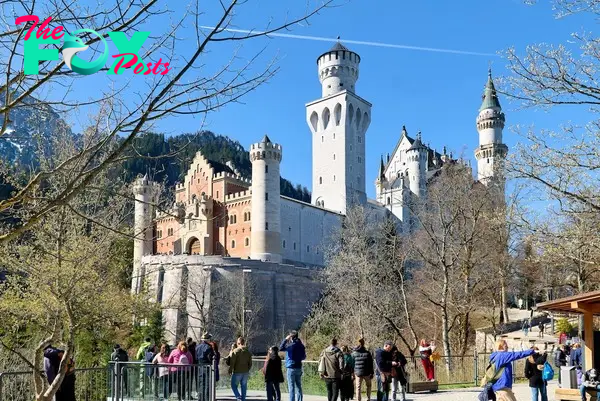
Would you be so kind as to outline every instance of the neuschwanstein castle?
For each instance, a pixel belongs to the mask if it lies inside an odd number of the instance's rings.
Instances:
[[[339,226],[348,208],[354,204],[361,204],[375,213],[395,216],[401,225],[410,218],[406,200],[411,196],[426,197],[428,180],[446,163],[455,161],[445,152],[439,153],[424,144],[420,132],[412,137],[404,127],[393,151],[374,168],[368,170],[365,161],[366,134],[371,120],[371,103],[359,96],[355,86],[359,76],[360,56],[339,42],[317,58],[318,76],[323,91],[320,98],[306,104],[306,118],[312,139],[312,203],[306,203],[280,195],[280,163],[285,160],[285,149],[266,135],[249,149],[252,166],[252,177],[242,177],[231,162],[224,164],[207,159],[199,152],[182,182],[175,187],[175,203],[168,212],[155,213],[157,186],[146,178],[139,178],[133,187],[136,199],[135,216],[134,275],[132,289],[135,293],[145,291],[163,305],[167,330],[174,340],[188,335],[197,338],[205,328],[201,327],[197,299],[199,289],[188,283],[202,281],[202,290],[210,300],[211,283],[236,271],[251,275],[265,300],[262,322],[265,329],[273,331],[294,328],[301,324],[311,303],[319,297],[320,289],[313,281],[314,269],[325,265],[324,250],[332,230]],[[493,179],[509,149],[502,142],[502,132],[505,122],[490,72],[476,120],[480,146],[475,150],[478,180],[486,185]],[[367,199],[366,184],[375,177],[376,199]]]

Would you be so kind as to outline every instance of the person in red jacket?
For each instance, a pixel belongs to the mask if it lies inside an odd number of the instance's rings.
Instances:
[[[435,381],[434,376],[434,367],[430,357],[434,352],[436,347],[433,341],[430,343],[423,338],[420,343],[419,350],[423,367],[425,372],[426,379],[429,381]]]

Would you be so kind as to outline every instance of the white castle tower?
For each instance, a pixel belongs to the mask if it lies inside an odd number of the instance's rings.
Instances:
[[[132,188],[135,197],[134,214],[134,245],[133,254],[132,293],[137,294],[143,290],[144,280],[146,273],[141,262],[142,256],[153,254],[153,226],[154,206],[157,201],[157,197],[159,193],[159,188],[158,184],[153,182],[146,176],[136,178]]]
[[[503,171],[504,161],[508,151],[507,147],[502,141],[502,133],[505,123],[505,116],[501,108],[493,82],[490,68],[488,75],[488,79],[484,90],[483,99],[476,122],[478,133],[479,131],[479,147],[475,150],[475,154],[478,164],[478,180],[487,186],[494,180],[501,188],[504,194],[504,176]]]
[[[274,262],[281,262],[281,222],[280,205],[281,201],[280,192],[280,163],[282,159],[282,145],[272,143],[266,134],[261,142],[252,144],[250,150],[250,157],[252,164],[252,202],[251,235],[251,258]]]
[[[371,120],[371,104],[355,94],[355,85],[359,75],[360,56],[337,42],[331,49],[320,56],[317,60],[319,78],[322,85],[322,97],[306,105],[307,122],[313,135],[313,150],[312,204],[345,214],[348,206],[354,203],[366,203],[365,135]]]
[[[406,153],[408,159],[407,163],[408,167],[408,178],[410,191],[415,195],[421,197],[425,195],[426,183],[427,159],[427,148],[423,145],[420,131],[415,140]]]

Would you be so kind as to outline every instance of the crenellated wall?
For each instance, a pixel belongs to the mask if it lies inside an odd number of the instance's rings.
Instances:
[[[205,329],[201,323],[203,314],[208,317],[218,313],[221,317],[229,315],[231,302],[220,301],[220,294],[216,294],[219,281],[234,273],[244,274],[246,282],[252,285],[253,297],[259,297],[261,305],[258,317],[259,320],[254,329],[257,336],[250,345],[253,350],[263,352],[267,346],[277,344],[288,330],[299,328],[310,311],[310,306],[319,299],[323,287],[316,279],[318,269],[292,265],[237,258],[214,256],[180,255],[151,255],[143,258],[143,265],[152,278],[158,282],[149,283],[148,287],[155,289],[150,295],[161,301],[167,332],[167,340],[173,343],[188,336],[198,340]],[[235,334],[221,328],[216,324],[208,328],[217,340],[226,341],[232,340]]]

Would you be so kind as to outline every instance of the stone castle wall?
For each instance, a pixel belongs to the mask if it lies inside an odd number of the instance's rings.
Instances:
[[[223,326],[222,322],[227,320],[232,308],[240,307],[242,292],[240,278],[243,274],[249,292],[245,295],[250,309],[259,302],[259,311],[252,329],[251,349],[257,352],[264,352],[268,346],[275,345],[287,331],[299,328],[310,311],[310,306],[320,298],[322,288],[316,277],[319,269],[276,263],[262,262],[257,260],[212,256],[188,255],[149,255],[142,258],[142,263],[148,273],[147,278],[150,295],[162,304],[167,339],[171,344],[187,337],[199,339],[204,330],[203,322],[209,321],[208,329],[216,339],[226,344],[237,335],[229,328]],[[238,281],[227,280],[238,276]]]

